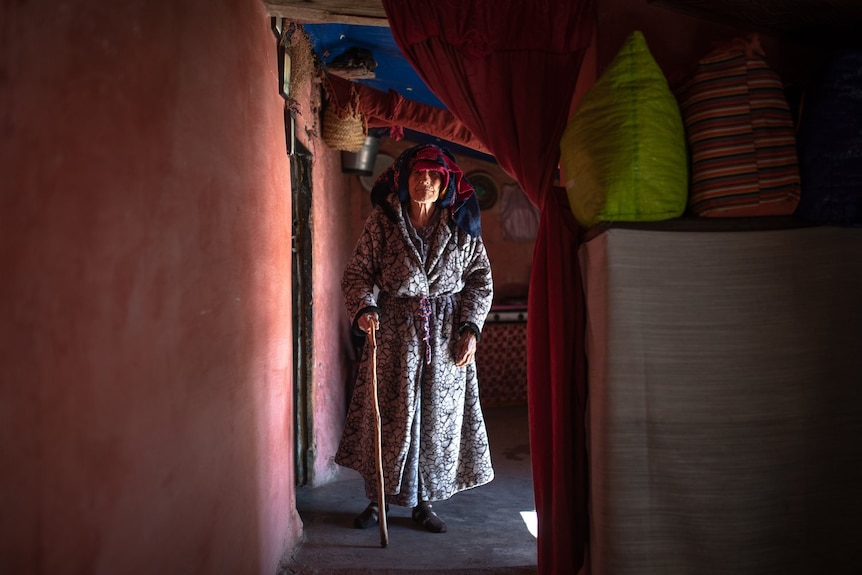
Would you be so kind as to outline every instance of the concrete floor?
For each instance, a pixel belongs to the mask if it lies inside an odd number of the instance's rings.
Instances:
[[[280,575],[328,575],[369,574],[428,575],[432,574],[463,575],[482,573],[524,575],[537,573],[536,540],[522,517],[522,512],[534,512],[534,504],[529,449],[527,406],[484,408],[496,478],[489,484],[457,494],[448,500],[434,503],[434,510],[447,522],[448,532],[441,534],[428,533],[410,519],[410,509],[391,506],[388,521],[388,546],[382,547],[379,527],[362,530],[352,528],[352,519],[367,506],[362,481],[354,471],[345,469],[338,481],[316,488],[298,488],[297,507],[304,525],[304,541]]]

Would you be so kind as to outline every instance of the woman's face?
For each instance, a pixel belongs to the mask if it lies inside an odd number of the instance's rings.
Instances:
[[[436,202],[440,195],[442,180],[442,172],[435,170],[418,170],[410,173],[408,183],[409,191],[412,201],[418,203],[431,203]]]

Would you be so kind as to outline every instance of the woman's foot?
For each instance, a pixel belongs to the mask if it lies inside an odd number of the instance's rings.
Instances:
[[[420,502],[417,506],[413,508],[412,515],[413,520],[422,526],[427,531],[435,533],[443,533],[447,530],[445,522],[432,510],[432,506],[426,502]]]
[[[360,529],[366,529],[379,523],[379,505],[375,502],[370,502],[369,504],[363,512],[354,518],[354,527]],[[389,506],[390,505],[386,504],[385,508],[388,513]]]

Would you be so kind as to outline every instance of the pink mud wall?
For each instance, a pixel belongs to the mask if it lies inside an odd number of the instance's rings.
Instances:
[[[342,434],[348,396],[348,376],[353,358],[349,333],[350,321],[344,303],[341,281],[346,264],[354,249],[356,240],[350,233],[350,221],[348,176],[341,173],[341,153],[328,148],[322,139],[316,142],[313,171],[312,222],[314,240],[313,249],[314,364],[312,388],[314,441],[315,457],[311,485],[320,485],[336,478],[340,468],[332,461]]]
[[[300,540],[301,524],[295,509],[293,459],[290,290],[290,183],[281,100],[277,92],[275,43],[263,4],[252,0],[149,2],[84,0],[76,3],[5,2],[0,26],[0,383],[0,573],[21,574],[275,573],[280,559]]]

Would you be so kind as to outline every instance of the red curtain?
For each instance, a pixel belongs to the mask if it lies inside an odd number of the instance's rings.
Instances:
[[[566,124],[584,54],[592,38],[595,16],[594,0],[538,0],[527,2],[520,0],[382,0],[394,38],[412,66],[450,111],[493,153],[502,169],[517,180],[532,202],[543,211],[535,248],[528,303],[528,388],[531,451],[536,509],[539,523],[538,564],[540,573],[574,573],[583,563],[588,521],[586,502],[587,483],[584,423],[586,389],[583,347],[584,311],[577,260],[578,232],[563,189],[553,185],[560,155],[559,142]]]
[[[342,109],[356,101],[367,122],[369,128],[386,127],[399,132],[406,128],[439,137],[447,141],[465,146],[484,153],[491,152],[448,110],[408,100],[393,90],[387,93],[375,89],[369,86],[347,80],[334,75],[327,75],[324,79],[324,85],[330,104]]]

